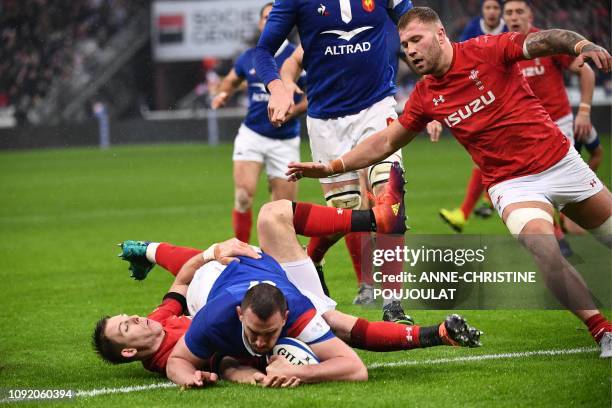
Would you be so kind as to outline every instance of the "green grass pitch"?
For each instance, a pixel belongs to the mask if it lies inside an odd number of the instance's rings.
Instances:
[[[231,175],[231,146],[210,147],[203,145],[116,146],[109,150],[77,149],[0,153],[0,279],[2,312],[0,316],[0,389],[17,388],[92,390],[161,383],[162,379],[137,365],[109,366],[98,361],[89,344],[94,322],[103,314],[128,313],[147,314],[158,303],[171,281],[171,276],[157,268],[143,283],[130,280],[126,264],[118,259],[116,243],[126,239],[143,239],[203,247],[231,236],[230,211],[234,199]],[[290,390],[272,390],[222,383],[213,388],[183,392],[175,388],[80,397],[58,406],[264,406],[467,406],[559,406],[610,407],[611,398],[612,361],[599,360],[597,350],[563,355],[530,354],[505,358],[457,361],[461,357],[595,347],[581,323],[566,311],[500,310],[496,311],[461,311],[470,322],[485,331],[482,348],[469,350],[444,347],[406,352],[382,353],[358,352],[370,368],[370,382],[309,385]],[[412,233],[450,234],[450,230],[438,220],[437,209],[460,204],[471,166],[467,153],[448,137],[435,146],[422,137],[404,150],[407,173],[407,203]],[[379,320],[380,310],[356,308],[350,304],[357,288],[344,244],[335,246],[327,257],[326,269],[332,295],[338,300],[340,310]],[[487,220],[472,219],[466,233],[506,234],[498,216]],[[318,183],[309,180],[300,182],[300,200],[322,202]],[[413,315],[419,324],[439,323],[448,311],[413,311]],[[610,137],[603,137],[607,157],[599,173],[601,178],[610,186]],[[266,200],[267,192],[263,178],[256,201],[256,209]],[[304,158],[308,147],[303,143]]]

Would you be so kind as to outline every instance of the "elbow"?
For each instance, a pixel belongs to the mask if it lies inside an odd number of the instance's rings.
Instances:
[[[362,366],[355,372],[354,377],[352,381],[360,382],[364,382],[368,380],[368,372],[366,367]]]
[[[354,369],[353,369],[349,380],[352,381],[359,382],[363,382],[368,380],[368,371],[366,367],[363,362],[359,359],[357,359],[354,363]]]

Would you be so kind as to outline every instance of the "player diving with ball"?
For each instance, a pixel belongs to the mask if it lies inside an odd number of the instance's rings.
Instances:
[[[134,277],[142,280],[156,263],[177,276],[163,304],[174,304],[173,315],[161,322],[153,320],[155,312],[148,318],[123,315],[103,318],[96,327],[94,342],[101,357],[110,362],[142,361],[146,368],[155,367],[178,385],[200,387],[217,382],[216,367],[228,380],[271,386],[293,386],[299,383],[330,381],[365,381],[368,377],[366,366],[349,346],[372,351],[393,351],[444,345],[475,347],[479,345],[480,331],[468,326],[462,317],[452,314],[443,323],[428,327],[413,326],[390,322],[371,322],[335,310],[336,303],[324,294],[314,266],[297,239],[296,234],[310,236],[353,231],[376,231],[380,233],[404,233],[406,229],[403,202],[404,182],[399,164],[394,163],[389,182],[371,210],[338,210],[334,208],[285,200],[268,203],[260,209],[257,228],[261,251],[235,240],[213,245],[204,252],[195,249],[135,241],[125,241],[122,245],[122,257],[129,262]],[[320,361],[318,365],[294,366],[280,356],[271,357],[265,366],[251,363],[267,356],[280,337],[293,337],[309,345]],[[180,328],[173,330],[173,322],[185,320]],[[179,314],[188,312],[193,316],[192,320]]]

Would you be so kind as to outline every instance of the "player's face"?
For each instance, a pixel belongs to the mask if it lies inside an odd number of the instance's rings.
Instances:
[[[261,14],[259,23],[258,24],[258,28],[260,33],[264,31],[263,30],[267,21],[273,5],[269,5],[264,8]]]
[[[493,28],[498,26],[501,18],[502,11],[498,1],[494,0],[488,0],[483,3],[482,12],[483,17],[486,25],[489,27]]]
[[[249,307],[241,313],[239,310],[239,316],[242,323],[246,339],[254,352],[261,354],[265,354],[271,351],[274,345],[275,345],[286,322],[286,315],[284,318],[280,312],[274,313],[269,319],[265,320],[260,319]]]
[[[442,50],[440,39],[444,34],[443,28],[439,27],[435,24],[427,24],[414,19],[404,29],[400,31],[400,39],[403,48],[413,69],[420,75],[424,75],[436,72],[441,59]]]
[[[522,33],[526,35],[531,27],[532,19],[533,19],[530,7],[524,1],[509,1],[504,4],[504,18],[510,31]]]
[[[105,334],[110,340],[127,348],[131,348],[140,349],[150,347],[163,331],[163,327],[159,322],[146,318],[135,315],[130,316],[123,314],[109,318],[105,330]]]

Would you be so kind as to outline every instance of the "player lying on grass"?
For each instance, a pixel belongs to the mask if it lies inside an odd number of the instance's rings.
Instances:
[[[155,262],[177,275],[170,302],[175,302],[177,314],[187,307],[195,317],[184,338],[179,341],[168,362],[167,375],[176,382],[187,385],[204,385],[198,367],[209,368],[205,360],[215,353],[240,357],[266,354],[281,335],[295,337],[309,344],[323,362],[317,367],[293,367],[282,359],[274,359],[266,369],[267,375],[290,379],[296,377],[303,382],[334,380],[362,380],[368,377],[365,368],[354,352],[332,334],[330,330],[351,346],[373,351],[389,351],[443,345],[478,346],[480,332],[468,326],[460,316],[452,315],[442,324],[429,327],[409,326],[388,322],[370,322],[334,310],[335,302],[324,295],[314,267],[297,240],[296,232],[307,235],[354,230],[376,230],[384,232],[405,231],[403,211],[403,185],[399,165],[394,165],[389,190],[372,210],[339,212],[333,208],[283,200],[267,204],[260,211],[258,223],[259,241],[265,253],[258,259],[239,257],[240,261],[224,266],[231,258],[231,254],[250,255],[245,252],[246,244],[229,241],[210,248],[203,253],[197,250],[161,244],[124,243],[122,256],[129,261],[135,278],[144,278]],[[153,361],[160,367],[167,361],[167,351],[162,354],[158,345],[178,340],[176,330],[170,338],[161,328],[139,347],[135,346],[139,339],[126,338],[121,328],[133,325],[151,331],[152,323],[138,316],[121,315],[102,320],[97,331],[97,348],[115,354],[108,358],[101,352],[102,357],[113,362],[127,362],[145,358],[145,368]],[[245,367],[240,381],[254,382],[252,377],[259,372]],[[257,285],[249,289],[253,282],[272,281],[277,285]],[[244,252],[227,252],[231,245]],[[216,381],[216,376],[205,374],[204,379]],[[259,314],[262,301],[268,312]],[[282,298],[289,305],[286,312]],[[277,302],[264,303],[276,297]],[[195,274],[188,288],[186,283]]]
[[[602,350],[601,357],[612,357],[612,325],[598,310],[585,283],[575,269],[561,255],[553,230],[553,212],[556,207],[608,247],[612,247],[612,197],[609,191],[580,157],[534,95],[520,71],[517,61],[559,54],[576,55],[579,64],[591,59],[599,69],[609,73],[612,66],[612,58],[607,51],[571,31],[553,29],[526,34],[513,32],[494,36],[483,36],[461,43],[451,43],[437,14],[431,8],[417,7],[406,13],[399,21],[400,38],[409,58],[419,74],[425,75],[413,91],[401,117],[387,128],[373,135],[349,152],[328,163],[297,163],[290,165],[288,173],[293,181],[303,176],[319,178],[367,167],[412,141],[430,120],[436,119],[444,123],[470,154],[483,174],[483,180],[500,215],[511,233],[519,239],[532,254],[547,286],[562,304],[583,321]]]

